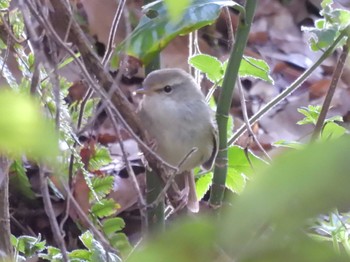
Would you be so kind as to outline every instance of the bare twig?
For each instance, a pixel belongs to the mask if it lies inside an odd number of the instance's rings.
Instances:
[[[225,22],[226,20],[227,29],[227,33],[228,37],[227,46],[228,50],[232,50],[231,49],[234,42],[234,35],[232,23],[231,15],[229,7],[224,7],[224,11],[226,16]]]
[[[61,250],[62,256],[63,261],[69,261],[67,254],[67,250],[57,221],[56,218],[55,213],[53,209],[49,193],[47,178],[44,171],[44,167],[40,166],[42,167],[39,167],[40,180],[41,184],[41,190],[44,206],[45,211],[49,219],[51,229],[55,240],[60,250]]]
[[[147,221],[146,206],[146,202],[144,198],[135,174],[131,166],[125,151],[123,140],[122,142],[121,139],[120,127],[114,118],[110,108],[107,108],[107,111],[112,122],[114,128],[120,139],[119,138],[119,143],[123,157],[123,160],[126,166],[127,171],[133,182],[133,184],[136,190],[138,195],[138,199],[141,216],[142,226],[142,228],[147,228]]]
[[[249,119],[248,117],[246,103],[245,99],[242,85],[240,80],[239,78],[236,82],[236,86],[237,85],[240,97],[240,101],[241,105],[243,118],[248,130],[249,136],[251,136],[256,143],[259,148],[268,159],[271,160],[270,156],[268,154],[262,146],[255,135],[249,123]],[[247,156],[248,158],[248,153]]]
[[[126,1],[127,0],[120,0],[122,1],[118,1],[118,7],[114,16],[110,32],[106,49],[106,51],[102,60],[102,64],[105,66],[107,65],[113,53],[115,36],[116,36],[118,26],[122,15],[122,11],[124,8]]]
[[[329,108],[337,86],[340,78],[343,72],[344,66],[349,53],[350,44],[350,40],[348,37],[347,43],[343,46],[343,50],[340,56],[332,77],[332,82],[331,80],[330,86],[327,93],[319,116],[313,133],[312,136],[312,140],[314,140],[318,138],[324,125]]]

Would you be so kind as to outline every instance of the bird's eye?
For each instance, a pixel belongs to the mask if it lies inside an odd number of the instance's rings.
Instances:
[[[172,87],[168,85],[167,85],[163,88],[164,92],[169,93],[172,91]]]

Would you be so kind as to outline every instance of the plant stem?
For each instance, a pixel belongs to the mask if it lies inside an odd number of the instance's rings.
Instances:
[[[153,206],[152,205],[157,199],[160,194],[161,194],[163,187],[161,176],[152,170],[152,171],[146,170],[146,200],[148,208],[147,209],[147,227],[148,233],[156,231],[160,231],[164,230],[165,221],[164,208],[165,210],[164,201],[159,201],[157,205]],[[160,56],[158,53],[150,63],[145,66],[145,70],[146,76],[153,71],[160,68]],[[147,4],[153,1],[150,0],[145,0],[144,3]]]
[[[337,64],[335,69],[334,70],[331,83],[326,96],[319,116],[313,133],[312,136],[312,141],[316,140],[319,136],[324,125],[329,108],[337,86],[340,78],[343,72],[345,62],[349,53],[349,50],[350,40],[348,37],[347,43],[343,46],[343,50],[340,56]]]
[[[211,207],[217,208],[216,207],[220,206],[224,195],[227,170],[227,126],[229,110],[231,106],[232,97],[234,88],[238,75],[239,68],[250,29],[257,3],[257,1],[246,1],[244,14],[240,13],[240,22],[238,26],[235,44],[230,56],[227,67],[218,103],[216,116],[219,132],[219,152],[216,160],[213,181],[209,202]]]
[[[272,100],[261,109],[253,116],[249,120],[250,126],[259,120],[259,119],[293,92],[313,73],[315,69],[321,65],[325,59],[329,57],[337,46],[340,41],[346,36],[346,32],[342,30],[342,32],[337,38],[334,42],[323,54],[314,65],[313,65],[308,69],[297,79],[288,87],[280,94]],[[243,124],[233,135],[230,139],[228,145],[232,144],[245,132],[247,128],[246,124]]]
[[[0,233],[0,251],[2,251],[8,256],[9,260],[12,256],[13,251],[10,239],[11,234],[10,229],[10,225],[9,202],[9,193],[8,189],[9,183],[9,170],[11,162],[4,156],[0,156]],[[0,253],[0,261],[2,257],[3,258]]]

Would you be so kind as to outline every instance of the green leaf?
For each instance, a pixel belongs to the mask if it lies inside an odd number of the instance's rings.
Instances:
[[[203,54],[192,56],[189,60],[190,64],[197,69],[206,74],[207,78],[212,82],[221,86],[223,81],[224,76],[227,66],[227,60],[223,64],[216,58],[212,56]],[[244,58],[241,62],[239,72],[240,77],[246,77],[248,76],[261,79],[270,83],[273,84],[274,82],[271,76],[269,75],[270,69],[267,63],[263,60],[257,59],[250,57],[244,56]]]
[[[98,262],[103,262],[107,261],[114,262],[121,262],[121,260],[118,256],[114,254],[109,252],[107,253],[106,251],[101,244],[101,243],[95,240],[92,241],[91,257],[91,261]],[[108,259],[107,259],[106,255],[108,255]]]
[[[115,213],[120,206],[112,199],[104,199],[99,202],[95,203],[91,208],[91,212],[96,216],[100,218],[101,218],[112,215]]]
[[[46,241],[40,241],[41,239],[40,233],[39,236],[37,238],[29,236],[21,236],[17,238],[17,247],[16,245],[17,250],[21,252],[27,257],[29,257],[45,249]]]
[[[264,60],[252,58],[253,57],[244,56],[242,60],[240,65],[239,72],[240,77],[247,77],[247,76],[260,79],[272,84],[274,83],[274,82],[271,76],[269,75],[270,69],[268,65]]]
[[[93,170],[98,170],[103,166],[104,166],[108,164],[112,161],[111,157],[107,148],[102,146],[98,148],[97,148],[94,155],[91,158],[89,162],[90,169]]]
[[[47,160],[48,157],[54,157],[58,152],[58,138],[53,126],[43,117],[39,106],[31,97],[19,94],[7,90],[1,89],[0,94],[0,153],[19,157],[24,153],[33,158],[38,157]]]
[[[222,67],[222,63],[216,58],[212,56],[204,54],[198,54],[200,55],[196,55],[189,58],[189,64],[195,68],[206,74],[207,78],[212,82],[215,83],[219,83],[222,79],[224,75],[224,72]]]
[[[87,231],[83,233],[83,234],[79,236],[79,238],[82,242],[86,248],[90,250],[92,248],[92,244],[93,236],[90,231],[87,230]]]
[[[187,34],[202,27],[213,23],[219,15],[222,7],[227,6],[231,6],[236,3],[232,1],[224,0],[220,1],[214,0],[194,0],[187,8],[184,12],[182,19],[175,22],[169,21],[167,10],[163,1],[156,1],[146,6],[144,11],[146,15],[141,18],[139,23],[130,36],[117,47],[111,63],[111,67],[118,67],[119,62],[120,52],[125,52],[129,55],[137,58],[143,62],[146,66],[152,60],[154,56],[167,46],[168,43],[177,36]],[[146,17],[148,13],[150,17]]]
[[[343,127],[333,122],[327,122],[323,128],[321,136],[322,138],[322,140],[326,140],[339,138],[343,136],[346,132],[346,129]]]
[[[10,178],[11,189],[18,192],[23,195],[27,198],[32,200],[35,199],[35,195],[33,191],[32,190],[31,185],[28,178],[26,174],[26,171],[22,163],[16,160],[12,163],[10,170],[11,173]]]
[[[304,147],[305,146],[301,143],[296,141],[288,141],[284,140],[280,140],[276,142],[272,145],[279,147],[283,147],[296,149],[300,149]]]
[[[266,163],[261,159],[250,152],[246,155],[245,151],[241,147],[235,146],[233,146],[228,148],[228,166],[229,172],[233,172],[232,174],[232,178],[234,178],[238,176],[234,173],[243,174],[249,178],[251,178],[257,168],[261,167],[266,165]],[[248,161],[247,156],[248,154],[249,159]]]
[[[110,218],[103,221],[102,226],[103,231],[106,235],[110,235],[118,231],[120,231],[125,227],[125,223],[123,219],[118,217],[113,217],[115,218]]]
[[[68,257],[71,259],[77,259],[85,261],[91,261],[91,252],[89,250],[81,249],[76,249],[74,250],[68,254]]]
[[[317,120],[319,116],[321,109],[321,107],[319,106],[314,106],[310,105],[307,107],[303,107],[298,109],[297,111],[305,116],[305,118],[297,122],[298,126],[299,125],[311,124],[316,125]]]
[[[112,176],[107,176],[103,177],[96,177],[92,178],[92,186],[96,194],[99,198],[102,198],[109,194],[113,187],[114,181],[114,177]]]
[[[246,184],[246,180],[244,175],[233,168],[228,168],[226,180],[226,187],[233,192],[238,194],[242,193],[244,189]]]
[[[131,252],[133,248],[132,247],[127,237],[124,233],[116,233],[110,237],[110,241],[111,245],[119,251],[120,251],[121,255],[123,258],[127,258],[128,256]]]
[[[209,189],[212,183],[213,176],[213,172],[209,172],[205,174],[200,176],[197,180],[196,183],[196,189],[197,197],[198,199],[202,199]]]
[[[168,13],[170,17],[171,22],[175,23],[176,22],[181,19],[183,14],[190,3],[192,1],[188,0],[164,0],[164,2],[167,8]]]

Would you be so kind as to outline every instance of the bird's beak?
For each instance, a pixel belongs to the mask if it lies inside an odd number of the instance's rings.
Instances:
[[[135,95],[140,95],[138,94],[142,95],[146,95],[150,93],[150,90],[143,88],[141,88],[135,91],[134,92]]]

